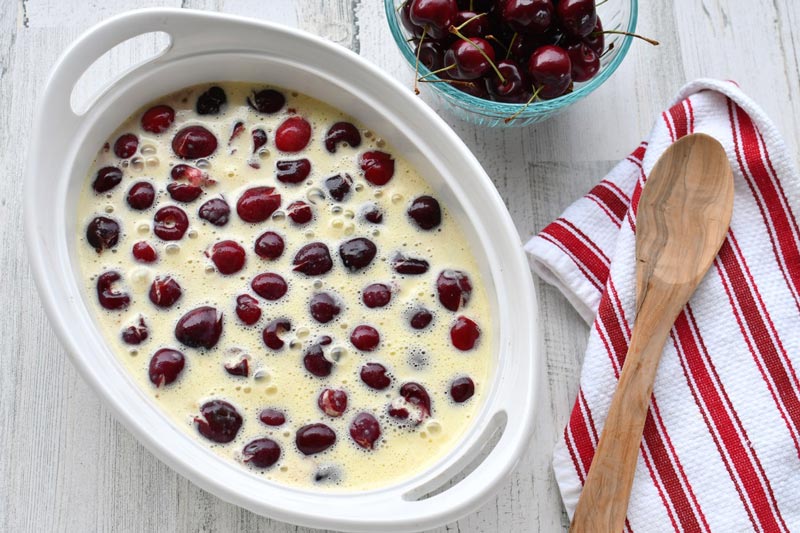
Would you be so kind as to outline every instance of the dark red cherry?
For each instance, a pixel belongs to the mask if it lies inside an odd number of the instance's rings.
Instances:
[[[369,450],[373,449],[376,441],[380,438],[381,434],[380,424],[374,416],[365,412],[361,412],[353,420],[350,426],[350,433],[351,437],[356,444],[362,448]]]
[[[369,308],[376,308],[383,307],[389,304],[392,296],[391,288],[387,285],[382,283],[374,283],[367,286],[362,292],[362,299],[365,305]]]
[[[260,257],[265,259],[274,260],[280,257],[284,250],[284,241],[282,237],[276,233],[271,231],[267,231],[261,235],[256,239],[254,248],[256,254]]]
[[[122,180],[123,174],[121,170],[115,167],[108,166],[99,169],[92,184],[93,190],[97,193],[104,193],[116,187]]]
[[[172,180],[177,181],[187,181],[194,186],[201,186],[205,180],[206,174],[201,169],[185,164],[178,164],[173,167],[170,173]]]
[[[252,130],[253,149],[253,153],[257,153],[267,142],[268,138],[266,133],[262,128]]]
[[[453,88],[477,98],[486,99],[490,99],[483,79],[478,80],[462,81],[451,85]]]
[[[161,348],[152,357],[149,364],[149,380],[158,388],[173,383],[178,377],[185,365],[185,359],[183,354],[177,350],[166,348]]]
[[[527,72],[519,66],[516,61],[509,59],[504,59],[497,64],[498,69],[503,76],[505,81],[501,81],[499,77],[493,71],[486,79],[486,86],[487,90],[496,100],[511,103],[524,103],[530,98],[531,84]]]
[[[314,294],[311,298],[309,307],[311,316],[318,322],[323,323],[328,323],[337,317],[341,311],[340,305],[334,297],[327,293],[323,292]]]
[[[563,48],[552,45],[545,45],[536,49],[530,58],[528,65],[528,72],[533,80],[537,87],[543,87],[539,93],[542,98],[554,98],[563,94],[569,87],[572,81],[571,76],[572,65],[569,56]]]
[[[449,29],[455,20],[458,10],[456,0],[412,0],[409,15],[410,21],[415,25],[420,27],[427,28],[427,34],[438,41],[449,37]]]
[[[389,182],[394,174],[395,168],[395,164],[394,160],[390,154],[380,151],[369,151],[362,154],[360,160],[360,166],[366,180],[370,183],[377,186],[382,186]]]
[[[426,260],[407,257],[402,254],[397,254],[392,261],[392,267],[397,273],[407,275],[420,275],[426,273],[429,268],[429,264]]]
[[[342,144],[346,144],[353,148],[359,147],[361,143],[361,136],[359,131],[352,123],[346,122],[337,122],[331,126],[326,134],[324,142],[328,152],[335,153],[338,147]]]
[[[223,330],[223,314],[213,307],[207,306],[201,306],[190,311],[183,315],[179,320],[175,328],[175,336],[178,341],[187,346],[195,348],[203,348],[210,349],[214,347],[219,340]]]
[[[479,13],[468,10],[458,11],[454,19],[453,25],[460,28],[460,33],[466,37],[484,37],[490,32],[490,20],[486,13]]]
[[[409,322],[412,328],[419,330],[424,329],[432,322],[433,316],[431,312],[426,309],[422,308],[413,312]]]
[[[243,121],[237,121],[234,125],[232,129],[230,137],[228,143],[230,145],[245,129]]]
[[[410,18],[411,0],[406,0],[408,1],[404,1],[400,10],[399,15],[402,24],[407,31],[414,36],[418,38],[422,35],[424,29],[411,22]]]
[[[260,319],[262,312],[256,299],[247,294],[240,294],[236,300],[236,314],[243,323],[247,325],[253,325]]]
[[[220,443],[227,443],[234,440],[242,425],[243,419],[234,406],[227,402],[222,400],[212,400],[202,405],[200,411],[200,417],[195,417],[195,422],[201,435],[212,441]]]
[[[274,187],[262,186],[247,189],[242,195],[237,202],[237,212],[239,216],[243,221],[251,223],[258,223],[266,220],[280,207],[281,201],[281,195],[275,191]]]
[[[230,214],[230,208],[227,202],[221,198],[212,198],[203,204],[198,211],[199,218],[205,220],[215,226],[221,227],[227,224]]]
[[[377,249],[374,243],[367,238],[359,237],[347,241],[341,244],[339,248],[339,254],[345,267],[352,272],[360,270],[367,267],[372,261],[377,253]]]
[[[366,325],[358,325],[351,333],[350,339],[353,346],[362,351],[371,352],[380,344],[380,336],[378,331],[373,327]]]
[[[157,105],[147,110],[143,115],[141,119],[141,125],[144,130],[156,134],[160,134],[167,130],[173,124],[175,117],[175,112],[172,107],[165,105]]]
[[[114,290],[114,284],[121,279],[121,275],[115,271],[108,271],[103,273],[98,277],[96,285],[97,293],[99,302],[102,307],[109,310],[119,310],[127,308],[130,303],[130,298],[128,294]]]
[[[331,270],[333,263],[328,248],[325,244],[318,242],[313,242],[302,247],[295,256],[293,261],[294,271],[303,273],[308,276],[316,276],[324,274]]]
[[[408,210],[408,214],[412,220],[414,220],[419,228],[426,230],[430,230],[440,226],[442,217],[440,205],[436,199],[430,196],[425,195],[419,197],[414,200]]]
[[[596,24],[593,30],[589,35],[584,37],[583,40],[598,56],[601,56],[605,50],[605,46],[603,29],[601,20],[598,16]]]
[[[462,403],[471,398],[474,394],[474,384],[471,378],[467,377],[461,377],[456,379],[451,383],[450,394],[453,400],[458,403]]]
[[[201,94],[198,98],[196,105],[196,112],[200,115],[215,115],[219,113],[221,109],[227,102],[227,97],[225,92],[220,86],[212,86]]]
[[[279,160],[276,164],[276,179],[282,183],[295,184],[301,183],[308,177],[311,171],[311,163],[307,158],[293,160]]]
[[[308,144],[311,138],[312,130],[310,123],[303,118],[298,116],[293,116],[288,118],[281,124],[278,127],[275,134],[275,142],[277,149],[283,152],[295,153],[304,149]]]
[[[444,62],[445,67],[452,67],[446,73],[455,80],[472,80],[480,78],[492,70],[491,64],[495,61],[495,53],[493,48],[487,40],[478,37],[474,37],[467,40],[457,40],[445,51]]]
[[[252,108],[261,113],[268,114],[273,114],[278,112],[284,107],[286,100],[284,95],[276,90],[267,89],[252,93],[252,97],[247,97],[247,102]]]
[[[466,351],[470,350],[474,347],[480,336],[480,330],[477,324],[469,318],[463,316],[459,316],[451,328],[450,332],[452,344],[458,349],[462,351]]]
[[[177,156],[183,159],[195,159],[207,157],[214,153],[217,147],[217,140],[213,133],[204,127],[195,125],[186,127],[180,130],[173,139],[172,144],[172,149]]]
[[[149,298],[154,305],[161,308],[169,308],[179,300],[182,295],[182,289],[175,279],[168,275],[156,277],[153,281],[149,291]]]
[[[334,417],[339,417],[343,414],[347,407],[348,401],[347,393],[342,390],[337,390],[326,388],[320,394],[317,402],[320,409],[329,416]]]
[[[322,336],[320,341],[314,344],[305,352],[303,360],[304,366],[310,373],[318,377],[326,377],[330,375],[333,367],[333,363],[325,358],[322,346],[329,345],[332,341],[330,337]]]
[[[284,332],[291,330],[291,323],[288,319],[280,318],[271,321],[265,328],[262,334],[263,341],[267,347],[273,350],[280,350],[286,343],[278,336]]]
[[[311,206],[305,202],[301,201],[297,201],[287,205],[287,213],[290,219],[296,224],[301,225],[308,223],[313,219],[313,212]]]
[[[236,242],[231,240],[225,240],[215,243],[212,247],[210,257],[219,272],[224,275],[230,275],[240,271],[244,266],[246,259],[246,254],[244,248]]]
[[[383,220],[383,213],[380,208],[376,205],[372,204],[373,205],[369,205],[364,209],[363,216],[366,221],[375,224],[380,224]]]
[[[154,248],[146,241],[141,241],[134,244],[132,248],[132,254],[135,259],[136,260],[143,263],[151,263],[156,261],[158,257]]]
[[[281,450],[280,445],[271,439],[265,437],[256,439],[250,442],[243,448],[242,455],[243,461],[258,468],[265,469],[274,465],[279,459],[281,455]]]
[[[306,425],[297,430],[295,443],[299,451],[305,455],[311,455],[322,452],[335,444],[336,440],[336,434],[331,428],[324,424],[320,423]]]
[[[441,44],[438,42],[426,39],[421,42],[416,44],[415,55],[418,55],[420,63],[424,65],[431,71],[436,71],[441,69],[444,65],[444,51]]]
[[[107,217],[99,216],[93,219],[87,226],[86,235],[87,242],[99,253],[103,250],[113,248],[117,243],[119,238],[120,228],[119,224],[115,221]]]
[[[594,77],[600,69],[600,56],[594,51],[590,45],[582,41],[574,41],[566,44],[565,48],[570,58],[571,64],[571,76],[573,81],[578,82],[584,82]]]
[[[408,382],[403,385],[400,390],[400,400],[393,402],[389,409],[389,415],[398,419],[405,420],[412,419],[416,425],[431,415],[431,406],[430,397],[423,386],[414,382]]]
[[[349,174],[341,174],[341,173],[330,177],[325,180],[325,185],[328,190],[331,197],[337,201],[342,201],[350,191],[353,180]]]
[[[373,389],[382,390],[388,387],[391,383],[391,379],[387,374],[387,370],[382,364],[371,362],[363,365],[360,371],[360,378],[366,385]]]
[[[472,286],[468,276],[464,272],[453,270],[443,270],[437,278],[436,284],[439,301],[445,308],[453,312],[458,311],[460,307],[464,306],[468,303],[472,290]]]
[[[249,364],[247,358],[242,358],[241,360],[233,363],[226,363],[224,367],[227,373],[233,376],[246,377],[249,375]]]
[[[189,225],[189,221],[187,216],[183,210],[175,206],[165,206],[157,211],[154,216],[154,226],[153,231],[161,239],[168,241],[180,240],[184,235]]]
[[[137,151],[139,142],[137,136],[131,133],[127,133],[122,135],[115,141],[113,149],[116,156],[122,159],[126,159],[132,157]]]
[[[568,34],[578,37],[586,37],[590,35],[594,29],[598,19],[595,4],[595,0],[559,0],[556,5],[556,11],[561,25]]]
[[[167,190],[172,199],[179,202],[186,203],[194,201],[203,193],[203,189],[200,187],[185,183],[176,183],[174,182],[167,185]]]
[[[544,33],[550,26],[553,20],[553,2],[550,0],[505,0],[502,4],[502,20],[518,33]]]
[[[262,423],[266,425],[275,427],[280,426],[284,424],[286,420],[285,414],[277,409],[271,408],[265,408],[260,412],[259,417]]]
[[[126,344],[133,345],[139,345],[147,339],[149,335],[149,330],[145,322],[143,317],[139,316],[138,322],[125,328],[121,333],[121,338]]]
[[[151,207],[155,199],[155,190],[152,184],[144,181],[141,181],[134,184],[129,190],[126,197],[126,201],[131,208],[137,210],[144,210]]]
[[[266,300],[274,301],[280,299],[287,293],[288,286],[283,277],[278,274],[268,272],[259,274],[251,281],[251,286],[254,292]]]

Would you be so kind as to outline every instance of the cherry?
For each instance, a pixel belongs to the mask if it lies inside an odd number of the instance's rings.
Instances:
[[[462,403],[466,401],[474,395],[474,384],[471,378],[467,377],[461,377],[456,379],[451,383],[450,394],[453,400],[458,403]]]
[[[185,358],[183,354],[177,350],[166,348],[161,348],[152,357],[149,364],[149,380],[158,388],[173,383],[185,367]]]
[[[213,307],[207,306],[201,306],[186,313],[180,318],[175,328],[175,336],[178,341],[187,346],[195,348],[203,348],[210,349],[214,347],[219,340],[223,330],[223,314]]]
[[[468,10],[462,10],[457,13],[453,21],[453,25],[459,28],[460,33],[466,37],[485,37],[490,31],[490,24],[489,17],[484,13],[479,13]]]
[[[138,148],[138,137],[131,133],[126,133],[117,138],[114,144],[113,149],[116,156],[122,159],[126,159],[132,157],[136,152]]]
[[[130,303],[130,298],[128,294],[123,292],[118,292],[114,290],[113,286],[117,281],[121,280],[121,275],[115,271],[108,271],[103,273],[98,277],[96,287],[99,302],[102,307],[109,310],[119,310],[127,308]]]
[[[414,312],[409,322],[412,328],[418,330],[424,329],[432,322],[433,316],[431,312],[426,309],[422,308]]]
[[[405,420],[411,418],[417,425],[431,415],[431,405],[430,396],[422,385],[414,382],[408,382],[403,385],[400,390],[400,399],[393,402],[389,409],[389,415],[397,419]],[[413,410],[413,415],[409,412],[409,408]]]
[[[381,283],[374,283],[367,286],[362,292],[362,299],[365,305],[369,308],[376,308],[383,307],[389,304],[392,296],[392,291],[388,285]]]
[[[220,86],[212,86],[201,94],[198,98],[196,104],[196,112],[200,115],[215,115],[219,113],[221,108],[227,103],[227,97],[225,92]]]
[[[322,346],[329,345],[333,340],[327,336],[322,336],[318,342],[309,347],[305,354],[303,359],[304,367],[312,374],[318,377],[326,377],[331,374],[333,363],[325,358]]]
[[[571,60],[571,76],[574,82],[584,82],[594,77],[600,69],[600,56],[593,49],[590,45],[582,41],[575,41],[567,44],[565,48]]]
[[[133,345],[139,345],[147,339],[149,335],[149,330],[145,322],[143,317],[139,316],[138,323],[129,326],[121,331],[121,338],[126,344]]]
[[[253,325],[260,319],[262,312],[256,299],[247,294],[240,294],[236,300],[236,314],[243,323],[247,325]]]
[[[151,263],[156,261],[158,257],[154,248],[146,241],[141,241],[134,244],[132,248],[132,254],[135,260],[144,263]]]
[[[318,242],[313,242],[302,247],[295,256],[293,261],[294,271],[303,273],[308,276],[316,276],[324,274],[331,270],[333,263],[328,248],[324,243]]]
[[[177,156],[183,159],[197,159],[210,156],[217,149],[217,140],[213,133],[204,127],[196,125],[186,127],[180,130],[173,139],[172,144],[172,149]]]
[[[341,244],[339,248],[339,254],[345,267],[352,272],[360,270],[367,267],[372,261],[377,253],[377,249],[374,243],[367,238],[359,237],[347,241]]]
[[[87,242],[95,249],[97,253],[101,253],[105,249],[110,249],[116,246],[118,242],[120,230],[119,224],[115,221],[107,217],[99,216],[91,220],[87,226],[86,235]]]
[[[247,189],[242,195],[237,202],[237,212],[239,216],[243,221],[251,223],[257,223],[262,222],[269,218],[280,206],[281,200],[281,195],[275,192],[274,187],[262,186]]]
[[[352,332],[350,338],[351,343],[358,349],[362,351],[369,352],[373,351],[377,347],[380,342],[380,336],[378,331],[373,327],[366,325],[358,325]]]
[[[279,350],[284,346],[284,342],[278,335],[291,329],[291,323],[288,319],[282,318],[271,320],[262,333],[262,339],[267,347],[273,350]]]
[[[308,177],[311,171],[311,162],[307,159],[303,158],[295,160],[280,160],[276,162],[276,179],[282,183],[295,184],[300,183]]]
[[[126,197],[126,201],[131,208],[137,210],[145,210],[149,208],[153,205],[155,198],[155,190],[152,184],[144,181],[141,181],[134,184],[129,190]]]
[[[475,97],[488,100],[489,96],[484,83],[472,80],[474,81],[461,81],[452,84],[452,87],[460,91]]]
[[[383,220],[383,213],[377,205],[371,204],[366,207],[363,214],[364,219],[368,222],[375,224],[380,224]]]
[[[409,15],[410,22],[417,26],[426,28],[426,33],[436,40],[441,40],[449,37],[449,29],[455,20],[458,12],[458,8],[456,0],[412,0]]]
[[[408,214],[411,219],[415,221],[418,227],[425,230],[430,230],[438,227],[441,223],[441,209],[437,200],[430,196],[425,195],[419,197],[414,200],[408,210]]]
[[[348,400],[347,393],[342,390],[337,390],[326,388],[320,394],[317,402],[320,409],[329,416],[334,417],[339,417],[343,414],[347,407]]]
[[[399,13],[400,15],[400,19],[402,24],[409,33],[418,38],[422,35],[423,29],[412,22],[410,18],[411,0],[406,0],[403,4]]]
[[[183,183],[169,183],[167,186],[167,190],[173,200],[184,203],[188,203],[194,201],[203,193],[203,189],[201,187]]]
[[[563,94],[569,87],[571,83],[571,72],[572,68],[569,56],[563,48],[551,45],[545,45],[536,49],[530,58],[528,65],[528,71],[537,86],[541,86],[540,97],[545,98],[554,98]]]
[[[267,231],[261,235],[256,239],[254,248],[256,254],[260,257],[265,259],[274,260],[280,257],[284,250],[284,241],[282,237],[276,233],[271,231]]]
[[[450,77],[457,80],[472,80],[482,77],[492,69],[492,64],[495,60],[495,52],[490,43],[482,38],[475,37],[464,40],[459,39],[452,44],[445,53],[444,60],[445,69],[449,67],[447,72]]]
[[[474,347],[480,336],[480,330],[477,324],[469,318],[463,316],[459,316],[451,328],[450,333],[452,343],[458,350],[465,351],[471,350]]]
[[[382,390],[388,387],[391,383],[391,379],[387,374],[387,370],[382,364],[371,362],[363,365],[360,371],[360,378],[366,385],[373,389]]]
[[[499,62],[497,67],[506,81],[502,82],[495,73],[490,73],[490,76],[486,78],[486,86],[487,90],[496,100],[509,103],[526,103],[530,97],[531,82],[526,71],[520,67],[518,63],[513,60],[506,59]]]
[[[227,224],[230,214],[230,208],[227,202],[221,198],[214,198],[207,201],[199,208],[198,215],[199,217],[215,226],[221,227]]]
[[[323,292],[321,293],[317,293],[312,296],[309,307],[311,316],[319,323],[328,323],[337,317],[341,311],[340,305],[334,297],[327,293]]]
[[[173,124],[175,117],[175,112],[173,108],[167,105],[157,105],[147,110],[141,118],[141,125],[144,130],[156,134],[160,134],[167,130]]]
[[[286,100],[284,94],[272,89],[265,89],[254,93],[253,92],[252,98],[248,96],[247,101],[250,107],[261,113],[268,114],[273,114],[278,112],[284,107]]]
[[[179,300],[182,295],[182,289],[175,279],[168,275],[156,277],[152,283],[149,292],[149,298],[154,305],[161,308],[169,308]]]
[[[224,367],[227,373],[233,376],[247,377],[249,374],[249,364],[247,358],[242,358],[241,360],[235,363],[226,363]]]
[[[331,428],[324,424],[320,423],[316,423],[303,426],[297,430],[295,443],[299,451],[305,455],[311,455],[322,452],[335,444],[336,440],[336,434]]]
[[[553,2],[550,0],[505,0],[502,4],[502,20],[518,33],[544,33],[549,27],[553,19]]]
[[[359,131],[352,123],[346,122],[337,122],[331,126],[326,134],[324,142],[327,151],[331,153],[335,153],[339,145],[345,143],[352,148],[356,148],[360,146],[361,142],[361,136]]]
[[[254,292],[266,300],[274,301],[283,297],[289,288],[283,277],[278,274],[270,272],[259,274],[252,280],[251,285]]]
[[[598,16],[594,29],[586,36],[582,39],[598,56],[602,56],[605,49],[604,35],[601,21]]]
[[[234,440],[242,425],[243,419],[234,406],[227,402],[222,400],[212,400],[202,405],[200,411],[201,417],[195,417],[195,422],[201,435],[212,441],[220,443],[227,443]]]
[[[183,210],[175,206],[165,206],[157,211],[154,216],[154,226],[153,231],[161,239],[168,241],[180,240],[184,235],[189,225],[188,217]]]
[[[243,132],[245,128],[244,126],[244,122],[238,120],[234,125],[231,132],[228,143],[229,145]]]
[[[420,275],[426,273],[429,268],[429,264],[426,260],[406,257],[402,254],[397,254],[392,262],[392,267],[397,273],[407,275]]]
[[[372,450],[376,441],[380,438],[381,434],[380,424],[374,416],[365,412],[361,412],[353,420],[350,426],[350,435],[356,444],[365,449]]]
[[[286,119],[283,123],[278,126],[275,136],[275,141],[277,149],[283,152],[288,152],[292,153],[301,151],[307,146],[311,138],[312,130],[310,123],[303,118],[298,116],[293,116]]]
[[[205,173],[198,168],[184,164],[178,164],[173,167],[170,173],[172,180],[178,181],[187,180],[192,186],[200,186],[205,180]]]
[[[364,174],[365,179],[370,183],[377,186],[382,186],[389,182],[394,174],[395,168],[395,164],[394,160],[390,154],[380,151],[369,151],[362,154],[360,160],[360,167]]]
[[[213,246],[210,257],[219,272],[224,275],[229,275],[240,271],[244,266],[246,259],[245,250],[237,242],[230,240],[226,240],[215,243]]]
[[[341,173],[330,177],[325,180],[325,185],[329,192],[329,193],[334,200],[341,202],[349,192],[353,181],[350,175],[346,173],[341,175]]]
[[[256,439],[248,443],[243,449],[242,453],[243,461],[252,465],[258,468],[265,469],[271,467],[278,461],[281,455],[281,449],[278,443],[271,439],[265,437]]]
[[[253,149],[253,153],[257,153],[260,148],[266,144],[268,139],[265,131],[261,128],[252,130]]]
[[[556,12],[562,27],[566,32],[574,36],[581,37],[586,37],[590,35],[595,28],[597,20],[597,16],[595,4],[595,0],[559,0],[556,6]]]
[[[287,212],[290,219],[295,223],[299,225],[307,224],[309,222],[313,219],[313,213],[310,205],[302,201],[297,201],[287,205]]]
[[[468,303],[472,290],[472,286],[468,276],[464,272],[453,270],[443,270],[438,277],[436,283],[439,301],[446,309],[455,312],[463,305],[464,306]]]
[[[280,426],[284,424],[286,420],[284,413],[276,409],[272,408],[265,408],[260,412],[259,417],[262,423],[266,425],[275,427]]]
[[[102,168],[98,171],[92,184],[93,190],[97,193],[104,193],[116,187],[122,180],[123,174],[121,170],[115,167],[108,166]]]
[[[444,52],[440,43],[427,39],[424,40],[418,43],[415,52],[415,53],[419,58],[419,62],[433,72],[442,69],[444,65],[443,56],[444,58]]]

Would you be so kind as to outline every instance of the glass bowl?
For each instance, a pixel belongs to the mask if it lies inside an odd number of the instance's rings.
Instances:
[[[446,83],[418,83],[420,91],[432,97],[441,108],[463,120],[480,125],[492,127],[520,127],[543,121],[560,112],[589,94],[606,81],[618,67],[626,55],[633,38],[627,35],[605,34],[606,50],[601,57],[600,71],[589,81],[575,84],[572,92],[554,99],[536,101],[520,112],[524,104],[501,103],[476,97],[465,93]],[[597,11],[604,29],[634,33],[637,22],[638,0],[606,0],[598,4]],[[400,20],[399,8],[406,0],[384,0],[386,14],[392,36],[413,72],[415,68],[416,60],[414,49]],[[419,64],[419,76],[428,75],[428,79],[436,79],[424,65]],[[514,120],[507,121],[512,115]]]

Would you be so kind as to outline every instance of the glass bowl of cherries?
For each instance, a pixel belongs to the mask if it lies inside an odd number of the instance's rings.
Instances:
[[[458,0],[383,0],[392,35],[415,74],[414,90],[431,93],[445,109],[469,122],[492,127],[517,127],[543,121],[589,94],[609,78],[623,60],[635,36],[654,44],[658,42],[634,34],[637,18],[637,0]]]

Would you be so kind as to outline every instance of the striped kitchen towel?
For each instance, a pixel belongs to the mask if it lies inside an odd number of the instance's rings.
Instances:
[[[673,105],[658,118],[649,139],[526,245],[534,270],[542,279],[558,287],[591,326],[577,397],[568,424],[554,452],[554,469],[566,509],[571,517],[587,474],[627,350],[634,315],[636,211],[641,189],[657,159],[674,140],[691,133],[702,132],[719,139],[727,152],[735,177],[734,213],[728,235],[714,263],[672,328],[659,368],[646,424],[625,529],[636,532],[663,531],[767,532],[800,531],[800,253],[800,232],[795,214],[800,212],[800,178],[782,140],[764,112],[731,82],[699,80],[684,86]]]

